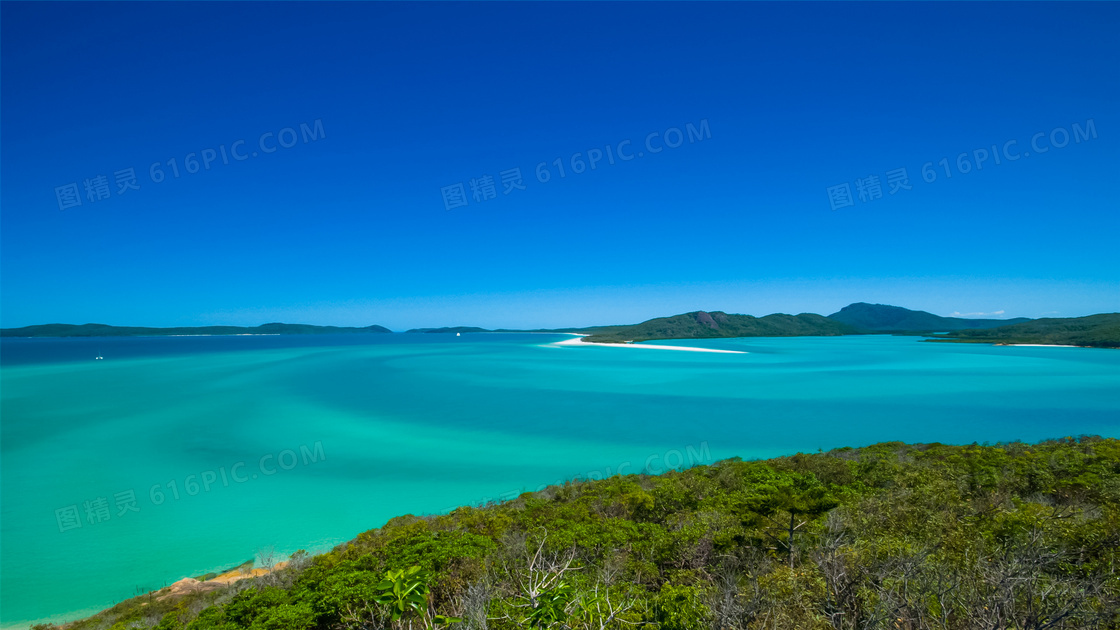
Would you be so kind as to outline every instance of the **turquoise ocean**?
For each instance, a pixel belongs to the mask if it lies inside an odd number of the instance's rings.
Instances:
[[[647,349],[551,346],[568,336],[543,334],[387,334],[338,336],[63,339],[3,339],[0,348],[0,623],[7,629],[85,616],[141,592],[239,564],[268,546],[285,555],[300,548],[319,553],[397,515],[443,513],[459,505],[505,500],[550,483],[706,463],[733,456],[755,458],[888,441],[967,443],[1041,439],[1083,434],[1120,435],[1120,351],[930,343],[914,337],[757,338],[659,343],[747,351],[745,355]]]

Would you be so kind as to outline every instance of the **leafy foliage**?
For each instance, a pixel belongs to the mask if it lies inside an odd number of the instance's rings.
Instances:
[[[405,570],[389,571],[383,581],[378,584],[377,588],[381,591],[375,600],[379,604],[387,606],[392,620],[396,621],[409,613],[421,616],[426,613],[429,591],[427,584],[428,576],[418,565]]]

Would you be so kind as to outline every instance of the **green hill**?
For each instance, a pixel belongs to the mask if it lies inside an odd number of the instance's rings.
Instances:
[[[1089,347],[1120,348],[1120,313],[1109,313],[1076,318],[1045,318],[997,328],[976,330],[963,330],[937,336],[932,340],[983,343],[1071,345]]]
[[[845,307],[838,312],[827,317],[832,320],[846,324],[863,331],[874,332],[936,332],[969,329],[989,328],[1030,321],[1026,318],[1020,318],[1004,320],[992,319],[970,319],[938,316],[924,311],[917,311],[895,306],[859,302]]]
[[[498,504],[459,508],[446,515],[398,517],[314,559],[298,552],[290,565],[272,574],[224,586],[201,580],[177,591],[166,588],[125,601],[94,617],[68,625],[68,630],[341,630],[345,629],[570,630],[826,630],[830,629],[999,630],[1108,630],[1120,624],[1120,440],[1085,437],[1033,444],[1013,443],[994,446],[890,443],[759,461],[726,460],[706,466],[703,448],[680,453],[679,464],[699,466],[652,476],[662,468],[595,481],[574,480]]]
[[[0,329],[0,337],[100,337],[145,336],[223,335],[268,334],[297,335],[318,334],[346,334],[391,333],[390,329],[375,325],[360,328],[276,323],[270,323],[255,327],[221,326],[159,328],[149,327],[125,327],[96,324],[73,325],[69,324],[56,324],[36,325],[19,328]]]
[[[674,316],[652,319],[636,325],[604,328],[586,338],[589,342],[612,343],[666,339],[726,338],[737,337],[832,336],[858,333],[858,329],[816,314],[802,314],[798,315],[772,314],[760,318],[748,315],[730,314],[718,311],[714,312],[697,311]]]

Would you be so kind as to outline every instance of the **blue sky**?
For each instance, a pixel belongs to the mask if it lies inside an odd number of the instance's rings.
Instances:
[[[351,325],[532,327],[624,323],[698,309],[748,313],[832,312],[853,301],[884,302],[938,313],[1075,316],[1120,309],[1120,265],[1115,252],[1120,210],[1120,4],[868,4],[523,4],[3,3],[0,45],[0,226],[3,327],[53,322],[135,325],[257,324],[272,321]],[[441,189],[462,183],[467,203],[449,209]],[[904,167],[910,183],[891,194],[887,173]],[[520,168],[523,186],[506,192],[501,173]],[[852,205],[827,192],[847,183]],[[116,181],[130,167],[138,190]],[[594,170],[587,167],[590,148],[603,151]],[[64,193],[74,183],[83,205]]]

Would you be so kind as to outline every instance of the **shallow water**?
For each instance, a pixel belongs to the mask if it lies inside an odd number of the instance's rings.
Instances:
[[[749,351],[749,355],[548,345],[568,336],[532,334],[394,335],[343,336],[68,339],[4,339],[0,344],[0,426],[2,465],[0,520],[0,620],[5,628],[82,616],[144,591],[244,562],[261,549],[323,551],[397,515],[443,512],[457,505],[506,498],[575,476],[595,477],[701,463],[736,455],[748,458],[896,440],[912,442],[1030,441],[1080,433],[1120,436],[1120,351],[927,343],[912,337],[765,338],[657,343]]]

